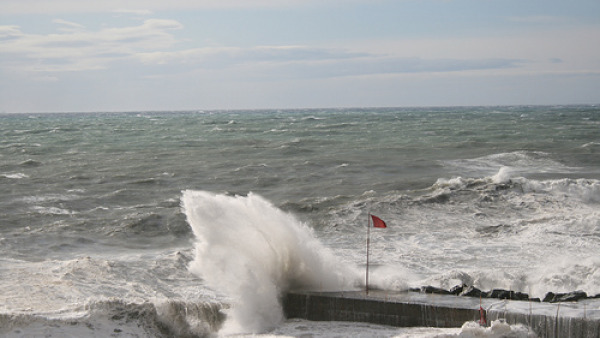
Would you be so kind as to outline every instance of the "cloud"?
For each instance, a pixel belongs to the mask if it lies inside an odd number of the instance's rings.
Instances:
[[[370,56],[366,53],[351,52],[341,49],[312,47],[306,46],[293,46],[283,45],[281,46],[231,47],[214,47],[200,48],[166,52],[157,52],[139,53],[135,55],[145,64],[159,64],[178,63],[196,65],[205,68],[224,68],[230,66],[244,64],[276,64],[294,62],[337,60],[349,59]]]
[[[132,56],[139,52],[164,49],[169,47],[176,43],[176,39],[168,32],[184,28],[179,22],[173,20],[155,19],[145,20],[141,25],[124,27],[107,28],[96,31],[86,30],[84,26],[77,23],[57,19],[52,22],[67,28],[59,28],[59,34],[29,34],[23,33],[18,26],[0,26],[0,47],[5,55],[0,64],[4,68],[15,68],[12,70],[53,72],[60,71],[74,71],[106,69],[111,62]]]
[[[518,67],[521,61],[515,58],[495,58],[483,57],[466,59],[458,57],[434,58],[401,56],[392,54],[349,50],[342,47],[324,47],[289,45],[238,47],[210,47],[173,50],[180,42],[171,32],[185,28],[178,21],[162,19],[148,19],[137,25],[103,28],[94,32],[79,23],[55,18],[52,22],[59,26],[58,33],[40,34],[26,34],[16,26],[0,26],[0,46],[6,55],[0,62],[2,67],[29,72],[67,72],[109,69],[111,64],[127,62],[132,66],[142,67],[159,74],[166,67],[177,72],[187,72],[197,70],[224,70],[232,74],[238,73],[250,78],[258,79],[297,78],[325,78],[387,74],[438,72],[452,72],[468,70],[502,69]]]
[[[190,45],[188,40],[179,39],[175,33],[185,28],[179,21],[153,18],[124,27],[108,27],[92,30],[77,22],[60,19],[52,20],[58,26],[57,33],[29,34],[14,25],[0,26],[0,48],[3,52],[0,62],[0,67],[8,71],[43,72],[68,72],[118,68],[126,63],[131,67],[145,67],[146,77],[155,77],[168,72],[183,73],[197,71],[221,71],[232,76],[269,80],[278,79],[332,78],[384,74],[408,74],[493,71],[500,72],[559,72],[597,70],[598,48],[590,46],[587,53],[580,53],[583,40],[594,40],[598,35],[596,27],[585,30],[571,31],[541,32],[515,37],[435,39],[408,39],[353,41],[340,44],[330,43],[326,46],[304,45],[231,46],[180,48]]]
[[[325,48],[305,46],[261,46],[247,48],[235,47],[201,48],[167,52],[153,52],[139,53],[135,56],[144,64],[164,67],[166,76],[171,76],[179,69],[183,71],[197,70],[206,71],[219,71],[221,74],[246,80],[319,79],[387,74],[431,73],[503,69],[520,67],[524,61],[519,59],[488,58],[472,59],[445,58],[431,59],[416,57],[401,57],[374,53],[350,51],[340,48]]]
[[[513,16],[508,18],[508,21],[520,23],[539,24],[554,24],[565,23],[568,21],[566,18],[562,17],[543,15],[535,15],[531,16]]]
[[[0,26],[0,46],[11,43],[11,42],[19,39],[23,37],[23,33],[20,30],[18,26],[12,25],[10,26]]]
[[[84,29],[84,26],[80,24],[60,19],[53,19],[52,22],[59,25],[64,26],[58,29],[64,31],[68,31],[79,30]]]
[[[190,0],[172,0],[168,1],[160,0],[130,0],[126,2],[127,8],[139,9],[143,10],[135,10],[123,9],[123,0],[117,0],[87,1],[75,0],[2,0],[0,3],[0,13],[5,15],[18,14],[44,14],[48,15],[70,13],[102,13],[117,12],[141,15],[146,15],[150,12],[155,12],[165,10],[186,10],[220,8],[224,9],[231,8],[283,7],[294,6],[304,6],[310,3],[320,3],[312,0],[198,0],[194,1]]]
[[[408,58],[389,56],[370,55],[361,57],[340,59],[308,60],[273,63],[264,63],[255,65],[247,71],[257,77],[296,78],[306,79],[311,78],[332,78],[383,75],[426,73],[441,73],[465,71],[475,71],[497,69],[515,68],[520,66],[521,60],[513,59],[476,59],[472,60],[462,59],[425,59],[417,57]]]
[[[115,13],[120,14],[130,14],[140,16],[146,16],[151,15],[154,13],[150,10],[146,9],[128,9],[120,8],[112,11]]]

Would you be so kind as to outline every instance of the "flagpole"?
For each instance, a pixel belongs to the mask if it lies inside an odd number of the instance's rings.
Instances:
[[[369,256],[370,236],[370,213],[368,213],[367,233],[366,250],[366,272],[365,276],[366,286],[366,295],[368,295],[369,291]]]

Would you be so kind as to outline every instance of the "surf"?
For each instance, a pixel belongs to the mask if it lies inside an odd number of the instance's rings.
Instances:
[[[221,293],[230,299],[232,306],[228,311],[222,333],[258,333],[273,329],[285,320],[280,299],[290,289],[306,289],[332,291],[357,288],[360,277],[354,267],[341,264],[331,251],[319,242],[310,228],[290,214],[283,212],[261,196],[251,193],[246,196],[218,194],[204,191],[184,190],[182,196],[182,208],[196,238],[195,257],[189,266],[190,271],[203,279],[207,286]]]

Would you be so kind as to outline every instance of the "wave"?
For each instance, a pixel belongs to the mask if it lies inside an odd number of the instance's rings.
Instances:
[[[119,233],[124,233],[127,237],[134,233],[136,237],[161,237],[173,235],[178,236],[188,235],[190,230],[188,226],[180,215],[181,214],[161,214],[152,212],[146,213],[132,212],[123,219],[119,227],[113,229],[114,232],[110,235],[115,235]]]
[[[514,151],[516,152],[501,153],[493,154],[471,159],[464,159],[445,161],[444,163],[452,167],[458,168],[460,170],[464,170],[468,173],[474,172],[479,173],[490,174],[497,171],[501,168],[508,167],[514,172],[525,173],[538,173],[569,172],[574,170],[574,168],[569,167],[551,158],[550,154],[539,151]]]
[[[468,191],[472,191],[480,193],[486,191],[494,193],[503,190],[508,190],[523,194],[537,194],[544,193],[560,199],[574,199],[577,201],[588,203],[596,203],[600,202],[600,180],[590,179],[573,179],[567,178],[547,180],[541,180],[529,179],[514,175],[518,173],[510,167],[501,167],[499,171],[494,175],[480,178],[471,178],[455,177],[450,179],[440,178],[428,189],[432,192],[424,196],[421,201],[434,202],[447,202],[451,195],[456,195],[460,192]]]
[[[30,177],[28,175],[23,173],[14,172],[12,173],[4,173],[0,174],[0,178],[1,177],[9,179],[22,179]]]
[[[117,335],[137,337],[141,336],[154,337],[200,337],[209,336],[220,329],[225,317],[222,310],[228,306],[218,303],[189,303],[179,300],[168,300],[153,302],[129,302],[122,299],[108,299],[90,302],[79,308],[66,312],[62,311],[45,314],[13,313],[0,313],[0,335],[7,337],[36,336],[66,336],[77,337]]]
[[[246,196],[233,196],[219,195],[203,191],[185,190],[182,196],[182,207],[197,239],[195,260],[190,263],[190,271],[202,277],[209,286],[231,298],[233,303],[223,330],[229,333],[263,332],[273,328],[283,321],[283,316],[280,298],[289,289],[339,290],[340,288],[351,289],[358,283],[358,275],[352,268],[341,265],[331,252],[315,238],[310,228],[290,215],[278,209],[261,197],[251,193]]]
[[[283,205],[296,211],[322,211],[327,219],[320,224],[324,242],[343,253],[344,258],[359,263],[363,260],[362,241],[356,238],[363,233],[362,222],[367,212],[373,212],[387,221],[389,227],[374,240],[373,255],[381,266],[374,269],[374,275],[392,276],[386,267],[401,265],[409,270],[395,276],[397,282],[405,281],[409,286],[436,285],[448,287],[458,284],[474,285],[483,289],[509,288],[543,297],[546,292],[566,292],[582,290],[591,294],[600,293],[598,277],[600,266],[598,261],[583,258],[597,255],[600,236],[598,204],[600,200],[600,180],[588,179],[559,179],[541,180],[524,178],[510,168],[504,167],[488,176],[440,178],[428,188],[410,191],[391,191],[386,194],[368,193],[346,200],[324,201],[312,204],[308,200],[299,205],[289,204]]]
[[[600,142],[589,142],[587,143],[582,145],[581,148],[586,148],[595,149],[600,148]]]
[[[24,167],[38,167],[42,165],[43,164],[42,162],[31,159],[29,159],[19,163],[19,166]]]
[[[550,193],[558,197],[562,196],[566,198],[577,198],[577,199],[587,203],[600,203],[600,181],[592,179],[565,179],[542,181],[519,179],[524,192],[535,193],[543,192]]]

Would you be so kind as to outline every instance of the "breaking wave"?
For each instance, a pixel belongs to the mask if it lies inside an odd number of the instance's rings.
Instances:
[[[22,313],[0,314],[0,335],[5,337],[36,336],[67,336],[74,337],[103,336],[108,332],[121,336],[176,337],[200,337],[209,336],[220,328],[225,317],[222,311],[224,306],[218,303],[189,303],[171,300],[167,301],[134,303],[118,299],[108,299],[90,302],[81,308],[69,313],[32,314]]]
[[[284,320],[280,298],[287,290],[305,288],[317,290],[330,290],[349,289],[358,283],[358,276],[351,267],[340,265],[332,253],[319,242],[308,227],[289,214],[283,212],[261,197],[252,193],[247,196],[235,196],[219,195],[207,192],[187,190],[183,192],[182,207],[197,239],[195,260],[190,263],[190,270],[204,279],[208,286],[231,298],[232,305],[223,329],[227,333],[244,333],[263,332],[273,328]]]

